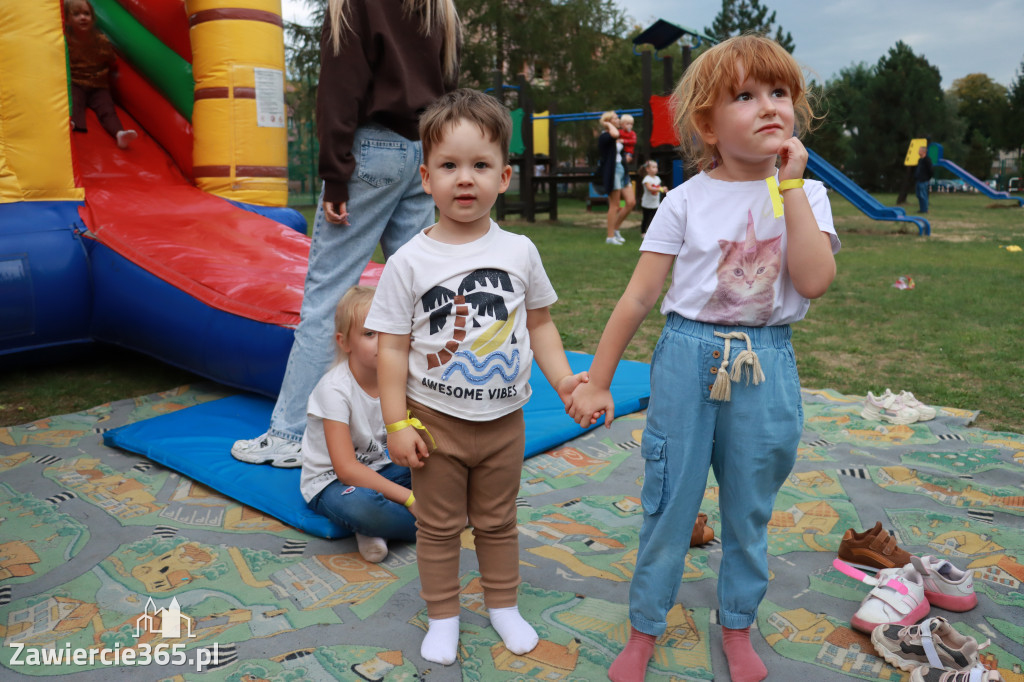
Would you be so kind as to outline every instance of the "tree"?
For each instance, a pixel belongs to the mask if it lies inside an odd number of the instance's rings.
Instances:
[[[969,142],[976,130],[989,140],[994,140],[1000,132],[1007,107],[1007,89],[984,74],[976,73],[954,80],[949,92],[956,100],[957,114],[966,124],[964,142]]]
[[[776,28],[775,35],[771,36],[773,26],[776,19],[776,11],[769,12],[768,7],[761,4],[761,0],[722,0],[722,7],[718,15],[714,19],[711,27],[705,27],[704,32],[721,40],[750,31],[756,32],[771,37],[788,51],[792,53],[795,47],[791,33],[782,31],[781,27]]]
[[[956,129],[953,114],[942,91],[940,72],[923,57],[916,55],[908,45],[900,41],[869,71],[858,76],[867,76],[866,82],[858,83],[861,99],[856,110],[851,111],[847,125],[851,135],[851,164],[855,169],[855,180],[869,190],[900,191],[906,177],[904,161],[910,139],[925,137],[930,140],[947,141]]]
[[[1024,62],[1023,60],[1016,73],[1016,77],[1008,89],[1008,102],[1006,118],[1004,124],[1001,139],[1002,146],[1008,149],[1015,149],[1018,153],[1018,173],[1024,172],[1024,161],[1021,157],[1021,153],[1024,152]]]

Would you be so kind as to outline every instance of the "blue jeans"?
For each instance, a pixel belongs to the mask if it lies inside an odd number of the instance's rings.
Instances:
[[[375,490],[350,486],[336,480],[329,484],[308,503],[311,509],[350,531],[363,535],[415,543],[416,535],[415,518],[407,508],[400,504],[391,501]],[[411,469],[390,463],[377,472],[387,479],[411,489]]]
[[[423,158],[420,141],[411,141],[383,127],[369,124],[356,130],[352,148],[356,161],[355,173],[349,183],[349,225],[328,224],[323,213],[323,192],[317,207],[300,319],[287,362],[284,378],[271,418],[269,433],[298,443],[306,427],[308,396],[334,359],[334,310],[341,296],[358,281],[379,242],[386,259],[418,232],[434,221],[434,203],[422,188],[419,167]]]
[[[776,495],[792,469],[804,420],[799,382],[788,326],[752,328],[712,326],[670,314],[652,357],[651,395],[641,449],[646,473],[641,494],[643,516],[636,567],[630,586],[630,620],[638,631],[658,636],[665,631],[667,613],[675,603],[693,525],[703,499],[710,465],[719,485],[722,554],[718,582],[719,622],[727,628],[742,629],[752,624],[768,585],[767,528]],[[724,342],[715,332],[741,331],[748,334],[767,379],[758,385],[741,380],[732,384],[730,402],[712,400],[709,394],[723,357]],[[730,360],[746,345],[733,339]]]
[[[919,212],[924,213],[928,212],[929,206],[929,181],[916,182],[916,195],[919,202]]]

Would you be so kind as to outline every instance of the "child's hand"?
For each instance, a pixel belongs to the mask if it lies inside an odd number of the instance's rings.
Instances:
[[[558,385],[555,388],[558,395],[566,407],[567,413],[572,400],[572,396],[575,389],[580,385],[589,382],[589,373],[585,371],[574,375],[567,375],[558,381]]]
[[[664,186],[659,186],[658,189],[659,192],[663,194],[664,194],[667,192],[667,188]]]
[[[598,388],[588,383],[582,383],[577,385],[567,406],[566,411],[580,426],[586,428],[597,422],[603,412],[605,416],[605,426],[609,428],[614,418],[614,402],[610,390]]]
[[[392,461],[396,464],[412,469],[421,468],[424,464],[423,460],[429,457],[429,449],[415,428],[407,427],[387,435],[387,443],[388,451]]]
[[[808,159],[808,153],[802,142],[797,137],[791,137],[783,143],[778,152],[781,161],[779,169],[779,181],[802,178]]]

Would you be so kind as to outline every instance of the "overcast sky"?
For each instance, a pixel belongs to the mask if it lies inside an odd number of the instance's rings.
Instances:
[[[1024,23],[1024,0],[763,0],[765,5],[776,12],[776,25],[791,33],[796,47],[794,55],[813,77],[822,82],[834,76],[843,68],[861,62],[874,66],[900,39],[940,70],[943,88],[949,88],[953,81],[971,73],[983,73],[1004,86],[1009,86],[1024,60],[1024,39],[1020,30]],[[722,4],[714,0],[620,0],[618,4],[643,28],[660,19],[701,32],[710,25]],[[283,0],[285,19],[305,23],[308,12],[301,0]]]

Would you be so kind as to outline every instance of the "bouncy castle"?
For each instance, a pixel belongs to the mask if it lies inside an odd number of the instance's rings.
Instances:
[[[89,111],[88,133],[71,132],[67,60],[61,0],[5,0],[0,5],[0,233],[0,362],[9,366],[23,356],[98,340],[137,350],[231,386],[276,395],[299,314],[309,247],[304,218],[287,207],[287,155],[283,27],[280,0],[92,0],[97,24],[117,49],[118,62],[112,73],[112,90],[123,125],[140,133],[129,148],[122,151]]]

